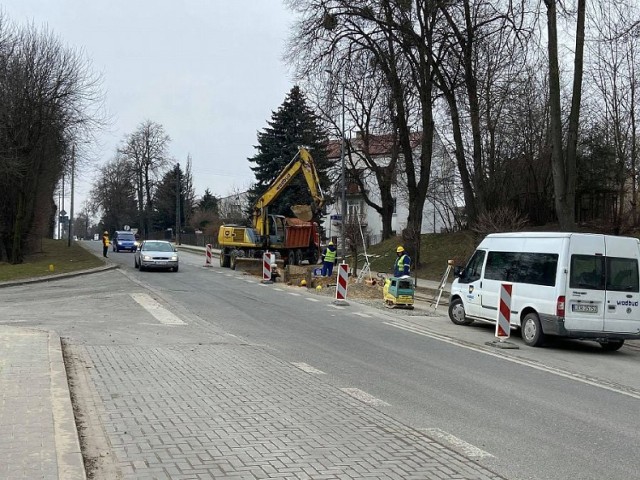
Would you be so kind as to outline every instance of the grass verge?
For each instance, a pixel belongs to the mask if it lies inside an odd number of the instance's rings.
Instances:
[[[98,267],[105,264],[102,260],[87,250],[74,243],[69,247],[66,240],[43,239],[41,251],[26,256],[22,264],[13,265],[5,263],[0,263],[0,281],[8,281],[36,277],[42,277]],[[54,270],[49,269],[51,264]]]
[[[460,232],[436,234],[422,234],[420,255],[421,265],[417,272],[419,277],[439,281],[447,267],[447,260],[453,260],[455,265],[464,265],[476,247],[472,231],[461,231]],[[396,257],[396,249],[401,243],[401,238],[394,237],[379,244],[372,246],[367,250],[367,254],[374,256],[370,258],[371,269],[376,272],[392,272]],[[364,263],[361,256],[358,262],[358,270]],[[416,272],[412,264],[412,272]]]

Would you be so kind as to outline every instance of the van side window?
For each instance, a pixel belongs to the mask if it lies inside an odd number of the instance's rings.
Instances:
[[[518,269],[518,253],[508,252],[491,251],[488,255],[485,270],[485,279],[514,282],[517,281]]]
[[[488,253],[487,263],[485,270],[485,278],[493,280],[548,286],[555,286],[558,258],[558,254],[543,253],[515,252],[503,252],[493,251]]]
[[[640,290],[638,270],[638,263],[636,259],[621,258],[613,257],[606,257],[606,276],[607,280],[606,285],[606,290],[628,292],[637,292]]]
[[[605,257],[592,255],[572,255],[570,269],[570,288],[579,288],[597,290],[604,290],[605,281],[604,266]]]
[[[463,274],[460,278],[460,283],[470,283],[476,281],[480,279],[485,256],[486,252],[483,250],[477,250],[471,258],[468,263],[464,270]]]
[[[521,253],[519,256],[519,269],[517,282],[545,286],[555,286],[557,267],[559,255],[547,253]]]

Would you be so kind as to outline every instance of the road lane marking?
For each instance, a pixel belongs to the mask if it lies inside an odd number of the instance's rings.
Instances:
[[[354,315],[357,315],[366,318],[371,318],[371,315],[365,313],[359,312],[353,312]]]
[[[168,325],[187,325],[181,319],[163,307],[155,300],[145,293],[131,293],[130,296],[154,317],[163,324]]]
[[[455,436],[437,428],[427,428],[425,429],[419,429],[429,436],[451,446],[456,450],[461,452],[462,454],[471,459],[481,459],[491,457],[493,457],[493,455],[474,446],[475,445],[470,444]]]
[[[330,304],[329,306],[332,308],[340,310],[344,310],[345,307],[337,305]]]
[[[305,363],[301,362],[293,362],[293,365],[307,373],[321,375],[325,375],[325,372],[324,372],[313,367]]]
[[[533,361],[509,356],[482,349],[472,345],[423,329],[419,326],[402,324],[395,322],[383,322],[383,324],[406,331],[438,340],[454,345],[511,362],[565,378],[571,379],[584,384],[603,389],[637,399],[640,399],[640,391],[633,388],[617,384],[600,379],[594,379],[584,375],[537,363]]]
[[[255,281],[251,280],[245,280],[247,279],[243,280],[247,283],[256,283]]]
[[[362,402],[372,406],[378,407],[391,406],[387,403],[359,389],[355,388],[341,388],[342,391]]]
[[[306,298],[306,300],[313,302],[319,302],[319,300],[314,298]]]
[[[278,288],[273,288],[273,290],[282,292],[283,290],[284,289]]]
[[[292,292],[286,292],[290,295],[295,296],[302,296],[298,293]]]

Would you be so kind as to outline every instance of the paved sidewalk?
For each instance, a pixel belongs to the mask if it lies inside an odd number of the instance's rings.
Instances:
[[[81,480],[86,478],[62,355],[60,339],[56,334],[42,331],[0,325],[0,478],[7,480],[55,479]]]

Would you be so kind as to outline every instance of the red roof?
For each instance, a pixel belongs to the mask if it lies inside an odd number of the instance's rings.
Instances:
[[[372,157],[381,156],[390,156],[394,140],[394,136],[390,135],[369,135],[368,140],[368,152]],[[341,150],[341,140],[330,140],[327,144],[327,157],[330,159],[340,158]],[[356,138],[348,140],[356,151],[365,151],[364,139],[360,133]],[[422,139],[422,132],[417,132],[410,135],[410,140],[412,148],[416,148],[420,143]]]

